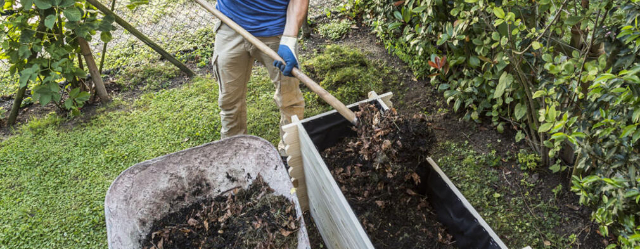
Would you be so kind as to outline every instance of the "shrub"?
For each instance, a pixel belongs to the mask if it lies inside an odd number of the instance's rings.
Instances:
[[[429,77],[456,111],[463,111],[465,119],[477,121],[490,120],[500,132],[510,126],[517,130],[516,140],[524,140],[541,156],[543,164],[550,165],[561,149],[574,147],[577,159],[573,171],[573,190],[581,196],[580,203],[595,207],[592,217],[601,225],[600,232],[605,236],[609,236],[609,228],[613,228],[621,246],[630,247],[639,246],[640,232],[638,210],[640,198],[638,169],[640,165],[638,158],[640,133],[639,78],[640,31],[639,26],[640,0],[578,1],[558,0],[524,1],[454,0],[450,1],[393,1],[383,0],[361,1],[353,0],[344,8],[363,19],[384,43],[387,49],[409,64],[418,77]]]

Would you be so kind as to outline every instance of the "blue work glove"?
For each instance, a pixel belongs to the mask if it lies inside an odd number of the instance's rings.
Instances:
[[[284,59],[284,62],[276,60],[273,64],[276,67],[280,69],[285,76],[294,77],[291,73],[294,67],[298,69],[298,63],[297,58],[295,52],[295,47],[298,39],[294,37],[282,36],[279,47],[278,51],[278,55]]]

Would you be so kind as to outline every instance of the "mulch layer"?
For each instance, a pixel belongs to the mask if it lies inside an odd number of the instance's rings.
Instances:
[[[193,204],[174,213],[169,214],[162,219],[154,222],[151,231],[143,242],[143,248],[148,249],[237,248],[296,248],[298,240],[297,235],[299,224],[294,203],[283,196],[275,195],[273,190],[259,177],[246,189],[237,189],[211,199],[207,199]]]
[[[455,248],[453,239],[446,231],[444,226],[437,222],[436,216],[425,195],[426,190],[421,182],[421,176],[427,171],[419,166],[420,162],[424,161],[431,150],[436,144],[436,138],[423,115],[405,116],[399,115],[394,108],[382,114],[373,104],[361,104],[357,113],[359,125],[353,128],[357,131],[357,137],[350,137],[321,153],[331,172],[356,215],[376,248]]]

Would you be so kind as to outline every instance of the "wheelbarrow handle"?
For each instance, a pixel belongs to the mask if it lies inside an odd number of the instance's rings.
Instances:
[[[314,92],[335,109],[345,118],[355,125],[357,124],[357,119],[354,113],[341,102],[327,91],[297,68],[293,68],[292,74],[306,85],[311,90]],[[273,59],[279,61],[284,61],[276,52],[232,20],[208,3],[203,0],[194,0],[199,4],[227,25],[238,33],[255,46],[262,52],[266,54]]]

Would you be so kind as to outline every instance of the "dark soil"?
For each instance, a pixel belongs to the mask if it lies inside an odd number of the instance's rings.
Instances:
[[[146,237],[143,243],[143,248],[148,249],[235,248],[297,248],[297,233],[299,226],[294,203],[282,196],[274,195],[272,189],[259,177],[246,189],[235,189],[236,193],[229,193],[195,203],[174,213],[169,214],[159,221],[155,221],[150,232]]]
[[[451,236],[446,233],[444,226],[437,222],[436,216],[428,202],[424,189],[420,188],[421,179],[420,174],[427,170],[419,168],[436,143],[435,136],[427,124],[425,117],[421,115],[409,116],[398,115],[394,108],[382,114],[374,105],[364,103],[356,114],[358,116],[357,137],[347,138],[333,147],[327,149],[321,153],[328,167],[372,242],[376,248],[453,248]]]

